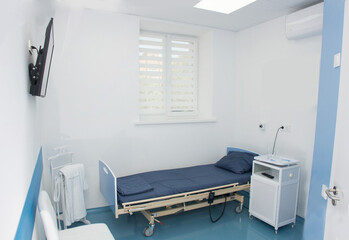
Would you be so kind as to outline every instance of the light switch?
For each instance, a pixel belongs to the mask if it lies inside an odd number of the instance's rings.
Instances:
[[[338,53],[334,55],[334,60],[333,67],[336,68],[340,66],[341,64],[341,55],[342,54]]]

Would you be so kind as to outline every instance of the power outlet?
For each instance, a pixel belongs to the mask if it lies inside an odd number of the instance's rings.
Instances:
[[[261,122],[258,126],[260,130],[265,131],[266,129],[266,124],[262,122],[262,124]]]
[[[282,131],[286,132],[290,132],[290,128],[291,129],[289,124],[282,124],[280,125],[284,127],[283,128]]]

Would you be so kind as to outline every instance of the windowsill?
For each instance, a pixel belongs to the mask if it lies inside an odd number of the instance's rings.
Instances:
[[[166,124],[174,124],[193,123],[213,123],[217,121],[216,118],[205,118],[203,119],[180,119],[162,120],[135,120],[134,123],[136,125],[149,125]]]

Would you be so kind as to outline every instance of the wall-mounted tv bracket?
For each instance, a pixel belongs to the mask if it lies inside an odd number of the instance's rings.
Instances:
[[[40,74],[40,62],[37,66],[32,63],[31,62],[28,66],[30,79],[32,84],[36,84]],[[37,56],[38,58],[41,47],[40,45],[40,50],[36,48],[35,46],[31,46],[31,43],[29,39],[28,44],[28,48],[30,55],[33,55],[33,50],[36,50]]]
[[[33,55],[33,50],[37,50],[36,51],[38,55],[39,50],[34,46],[32,45],[30,40],[28,40],[28,48],[30,55]]]

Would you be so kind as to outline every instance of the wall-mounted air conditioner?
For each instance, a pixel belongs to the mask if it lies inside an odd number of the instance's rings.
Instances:
[[[286,37],[291,40],[299,39],[317,35],[319,35],[322,33],[323,15],[323,3],[319,3],[319,4],[306,8],[286,16]]]

